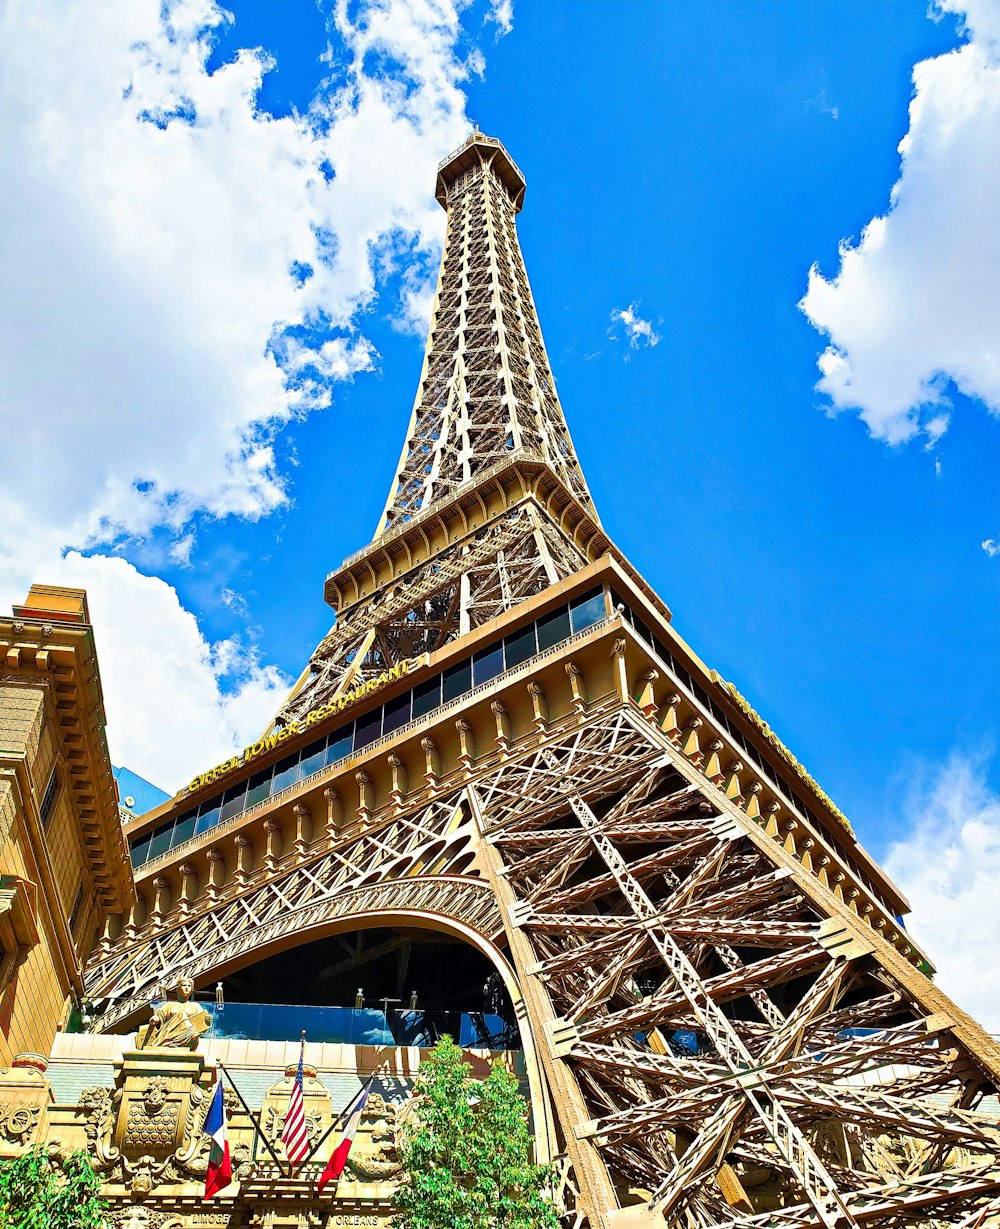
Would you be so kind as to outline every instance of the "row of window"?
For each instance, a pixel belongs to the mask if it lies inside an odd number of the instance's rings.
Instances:
[[[851,866],[854,874],[878,899],[882,899],[883,889],[877,888],[870,878],[857,868],[855,859],[850,857],[844,844],[822,826],[814,812],[807,806],[788,781],[775,771],[761,749],[745,736],[735,722],[731,722],[724,711],[690,675],[664,644],[632,609],[627,606],[619,595],[612,590],[613,609],[621,607],[624,616],[641,636],[670,668],[678,679],[714,717],[719,724],[747,754],[753,756],[782,792],[819,831],[823,831],[842,859]]]
[[[747,738],[736,724],[730,721],[725,712],[691,676],[681,663],[671,654],[668,648],[649,628],[645,623],[623,600],[618,594],[612,591],[612,602],[615,609],[622,608],[624,616],[633,626],[642,639],[646,641],[669,667],[678,679],[715,718],[718,723],[747,754],[753,756],[761,767],[766,768],[771,777],[781,790],[807,818],[816,823],[816,817],[792,788],[790,783],[773,770],[760,748]]]
[[[606,610],[603,589],[595,589],[557,608],[476,653],[421,682],[413,688],[236,784],[138,838],[129,849],[134,868],[264,801],[283,790],[350,755],[488,681],[605,618]]]

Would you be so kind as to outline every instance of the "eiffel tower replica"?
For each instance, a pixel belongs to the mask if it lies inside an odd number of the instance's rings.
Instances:
[[[476,131],[437,168],[436,197],[448,214],[444,251],[420,383],[396,475],[373,541],[328,575],[324,592],[337,617],[266,735],[128,829],[140,903],[105,934],[87,977],[99,1033],[134,1028],[157,987],[188,975],[201,989],[274,953],[333,934],[403,924],[458,938],[490,959],[516,1010],[539,1157],[554,1162],[564,1223],[600,1229],[645,1225],[772,1227],[981,1226],[1000,1209],[1000,1135],[982,1103],[1000,1086],[1000,1047],[933,984],[927,960],[902,925],[905,899],[858,842],[845,817],[734,687],[705,665],[673,628],[670,611],[601,528],[556,393],[515,228],[526,181],[500,141]]]

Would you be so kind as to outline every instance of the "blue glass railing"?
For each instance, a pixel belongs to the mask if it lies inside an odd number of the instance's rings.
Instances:
[[[517,1025],[495,1014],[424,1010],[389,1010],[362,1008],[229,1002],[222,1006],[210,1002],[203,1004],[212,1017],[212,1027],[207,1036],[213,1038],[278,1041],[298,1041],[304,1030],[308,1041],[360,1045],[433,1047],[446,1033],[465,1049],[520,1050],[520,1042]]]

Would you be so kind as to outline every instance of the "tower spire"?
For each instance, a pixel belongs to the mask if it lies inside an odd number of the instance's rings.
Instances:
[[[522,207],[526,184],[521,172],[499,139],[482,134],[477,126],[463,144],[439,164],[435,196],[448,213],[446,236],[421,378],[403,450],[378,533],[446,498],[485,468],[518,452],[548,464],[592,516],[596,515],[555,388],[516,232],[515,217]]]
[[[448,215],[441,266],[419,386],[399,462],[373,541],[328,577],[324,594],[339,616],[293,689],[277,720],[286,723],[421,652],[432,652],[577,572],[609,548],[585,481],[557,395],[516,232],[515,219],[524,202],[525,178],[501,142],[476,130],[438,166],[435,196]]]

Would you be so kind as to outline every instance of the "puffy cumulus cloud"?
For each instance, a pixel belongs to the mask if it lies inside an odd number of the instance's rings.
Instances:
[[[994,558],[1000,555],[1000,544],[995,539],[987,538],[981,542],[981,547],[988,557]]]
[[[908,131],[900,144],[901,168],[886,214],[870,221],[857,244],[842,244],[839,273],[829,281],[814,266],[801,307],[814,326],[831,339],[819,362],[821,377],[817,386],[837,410],[856,409],[874,437],[896,444],[924,431],[932,443],[947,427],[949,383],[1000,414],[1000,228],[996,223],[996,201],[1000,192],[1000,0],[937,0],[936,12],[958,16],[968,39],[959,49],[915,65]]]
[[[997,934],[1000,929],[1000,796],[987,786],[984,761],[954,755],[942,768],[924,778],[920,773],[904,806],[910,833],[890,848],[884,865],[910,898],[913,911],[906,923],[937,966],[937,983],[992,1032],[1000,1033],[1000,966],[996,959]]]
[[[332,385],[372,366],[373,347],[357,330],[357,315],[376,293],[380,251],[405,237],[420,254],[435,251],[443,217],[428,188],[429,169],[466,131],[462,85],[469,71],[458,52],[459,14],[450,0],[361,4],[352,20],[343,2],[330,14],[338,64],[307,115],[276,119],[258,110],[257,94],[271,62],[263,50],[244,50],[212,73],[207,68],[213,33],[228,15],[211,0],[88,0],[70,7],[54,0],[12,0],[0,18],[0,251],[5,285],[0,321],[0,408],[15,421],[25,456],[42,455],[61,479],[42,509],[32,497],[32,466],[20,467],[5,480],[0,513],[19,539],[52,528],[66,543],[91,543],[165,522],[180,526],[195,510],[255,517],[285,499],[273,445],[275,430],[292,415],[328,404]]]
[[[223,759],[261,734],[291,684],[275,667],[261,664],[254,651],[233,638],[210,644],[200,630],[195,616],[181,605],[175,590],[160,579],[144,576],[123,558],[87,557],[70,551],[55,568],[54,582],[86,589],[95,633],[108,721],[108,736],[114,758],[172,793],[197,772]]]
[[[174,537],[169,556],[176,566],[190,564],[198,516],[263,516],[287,499],[279,432],[291,419],[329,406],[335,385],[370,369],[377,357],[362,328],[400,252],[408,272],[395,310],[405,326],[425,311],[444,219],[427,182],[434,164],[468,132],[463,85],[483,59],[461,28],[463,0],[336,0],[330,5],[324,81],[305,112],[275,119],[257,105],[262,79],[274,66],[265,50],[247,48],[210,70],[213,39],[231,16],[214,0],[11,0],[0,9],[0,248],[0,409],[19,450],[0,487],[0,604],[20,600],[30,579],[72,583],[86,577],[98,627],[115,757],[164,784],[256,731],[284,685],[274,670],[206,641],[171,589],[107,553],[165,526]]]
[[[619,340],[619,326],[624,330],[624,334],[630,348],[655,347],[661,339],[659,334],[654,330],[652,322],[637,314],[638,303],[631,303],[627,307],[613,310],[611,314],[611,324],[608,331],[609,337],[613,340]]]
[[[514,14],[514,0],[492,0],[487,18],[497,26],[498,36],[502,36],[511,32],[513,28]]]

